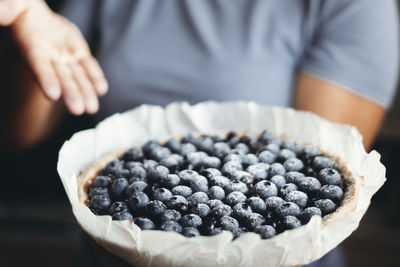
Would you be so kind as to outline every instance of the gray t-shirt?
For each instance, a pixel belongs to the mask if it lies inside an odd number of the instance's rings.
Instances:
[[[142,103],[167,104],[173,101],[185,101],[195,103],[206,100],[252,100],[264,104],[290,106],[296,77],[300,71],[339,85],[356,94],[367,98],[387,108],[392,100],[398,75],[399,47],[397,7],[394,0],[378,1],[374,0],[296,1],[204,0],[200,1],[120,0],[68,0],[60,12],[77,24],[96,51],[96,56],[103,68],[110,85],[110,92],[101,99],[101,115],[106,116],[118,111],[124,111]]]

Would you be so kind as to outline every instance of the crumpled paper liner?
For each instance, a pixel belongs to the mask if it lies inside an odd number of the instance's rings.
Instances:
[[[158,106],[144,105],[122,114],[116,114],[99,123],[96,128],[79,132],[63,145],[59,153],[58,172],[72,206],[73,212],[80,226],[99,244],[113,254],[132,264],[140,266],[290,266],[307,264],[321,257],[340,243],[355,230],[368,207],[372,196],[385,182],[385,168],[380,162],[380,155],[375,151],[366,154],[362,144],[362,137],[354,127],[332,123],[309,112],[302,112],[287,108],[264,106],[251,102],[229,102],[223,103],[205,102],[192,106],[186,103],[173,103],[164,108]],[[132,221],[112,221],[110,216],[95,216],[89,208],[78,200],[77,178],[82,170],[106,154],[125,147],[139,146],[149,139],[162,139],[168,136],[177,136],[190,132],[211,132],[217,130],[246,130],[257,133],[267,128],[278,135],[287,135],[297,140],[311,144],[340,158],[347,166],[356,181],[357,193],[354,197],[354,206],[346,212],[346,216],[323,223],[320,217],[314,216],[308,224],[299,228],[282,233],[269,240],[261,240],[258,234],[248,233],[233,241],[231,233],[225,232],[216,236],[188,238],[176,233],[159,231],[141,231]]]

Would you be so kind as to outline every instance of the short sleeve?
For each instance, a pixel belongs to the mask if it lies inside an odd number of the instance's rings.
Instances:
[[[385,108],[390,106],[395,93],[399,71],[399,25],[396,1],[392,0],[378,1],[374,0],[352,1],[354,0],[342,1],[324,1],[320,7],[312,37],[305,51],[305,55],[299,67],[300,71],[339,85],[344,88],[360,96],[370,99]]]

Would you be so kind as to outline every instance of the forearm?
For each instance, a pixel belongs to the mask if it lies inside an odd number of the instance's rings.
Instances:
[[[8,26],[12,24],[22,13],[24,13],[31,3],[32,2],[39,1],[37,0],[0,0],[0,26]]]
[[[326,82],[306,74],[300,74],[297,83],[296,92],[294,102],[294,108],[311,111],[330,120],[335,122],[353,125],[359,130],[363,137],[364,147],[369,150],[379,130],[385,115],[385,109],[372,101],[354,94],[334,84]]]
[[[0,81],[1,86],[0,91],[0,122],[2,126],[0,132],[0,152],[14,151],[26,149],[33,146],[41,141],[49,135],[54,129],[62,117],[64,109],[60,102],[52,102],[45,97],[29,69],[19,56],[17,50],[10,44],[3,44],[0,51],[0,56],[2,60],[0,63],[0,70],[2,74]]]

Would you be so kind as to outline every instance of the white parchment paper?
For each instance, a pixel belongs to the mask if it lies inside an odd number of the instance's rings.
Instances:
[[[374,151],[366,153],[362,144],[362,137],[354,127],[332,123],[308,112],[301,112],[286,108],[264,106],[251,102],[229,102],[225,103],[205,102],[192,106],[186,103],[173,103],[164,108],[159,106],[143,105],[125,113],[113,115],[102,122],[94,129],[82,131],[75,134],[64,144],[59,153],[58,171],[67,194],[72,206],[73,212],[79,224],[96,242],[115,255],[130,263],[141,266],[291,266],[309,263],[321,257],[340,243],[355,230],[368,207],[372,196],[385,182],[385,168],[380,162],[380,155]],[[278,135],[285,134],[297,140],[310,143],[340,158],[356,178],[357,186],[356,205],[347,215],[326,225],[315,215],[307,225],[285,232],[269,240],[262,240],[257,234],[248,233],[233,241],[231,233],[225,232],[217,236],[188,238],[176,233],[157,231],[142,231],[130,221],[112,221],[110,216],[95,216],[87,206],[78,201],[77,178],[81,170],[108,153],[124,147],[138,146],[150,139],[162,139],[167,136],[178,135],[193,131],[206,133],[217,130],[247,130],[257,133],[267,128]]]

